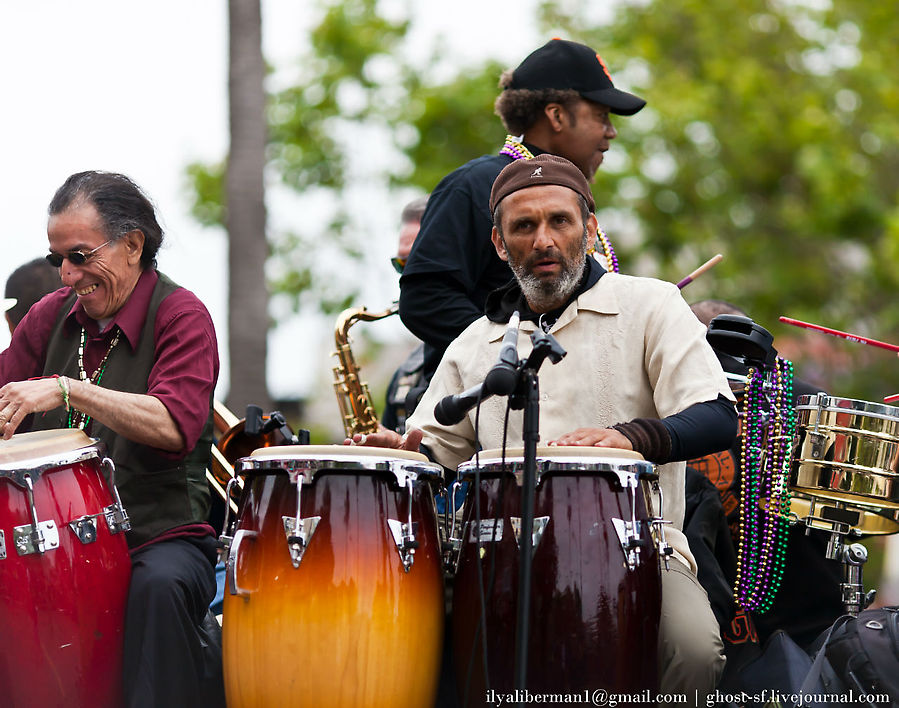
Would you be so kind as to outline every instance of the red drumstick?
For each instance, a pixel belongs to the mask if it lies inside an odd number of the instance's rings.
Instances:
[[[720,254],[716,254],[716,255],[703,264],[683,279],[677,283],[677,287],[681,289],[722,260],[724,255]]]
[[[852,341],[886,349],[895,352],[899,352],[899,346],[892,344],[868,338],[817,325],[804,322],[790,318],[782,316],[778,319],[782,322],[792,325],[818,331]]]

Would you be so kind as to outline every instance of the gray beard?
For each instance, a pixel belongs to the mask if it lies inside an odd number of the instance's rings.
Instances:
[[[563,305],[575,291],[581,279],[586,261],[586,252],[583,248],[574,259],[562,261],[562,272],[554,280],[542,280],[529,271],[522,263],[509,264],[529,305],[534,312],[546,312]]]

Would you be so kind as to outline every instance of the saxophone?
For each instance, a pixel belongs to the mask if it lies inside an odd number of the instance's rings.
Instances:
[[[341,413],[346,436],[351,438],[355,433],[368,434],[376,432],[379,428],[379,421],[373,406],[367,384],[360,379],[358,366],[350,346],[348,333],[351,326],[359,321],[376,321],[398,313],[398,304],[394,303],[385,311],[378,313],[369,313],[365,307],[345,309],[338,317],[335,326],[336,355],[340,363],[333,368],[334,378],[334,387]]]

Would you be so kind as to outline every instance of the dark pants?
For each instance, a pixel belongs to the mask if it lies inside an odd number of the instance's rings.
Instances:
[[[125,704],[128,708],[193,708],[217,705],[216,693],[221,694],[221,645],[210,641],[203,623],[216,588],[213,565],[193,540],[174,539],[153,544],[132,555],[132,575],[126,615],[123,677]],[[215,686],[216,675],[220,685]]]

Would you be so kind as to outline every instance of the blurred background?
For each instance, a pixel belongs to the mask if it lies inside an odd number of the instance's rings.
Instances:
[[[131,2],[46,0],[0,5],[0,56],[4,109],[0,115],[0,225],[3,247],[0,278],[46,250],[46,204],[69,173],[102,168],[130,174],[157,203],[168,233],[159,268],[204,299],[216,324],[224,370],[216,394],[239,414],[249,402],[280,409],[322,443],[343,437],[331,376],[335,316],[347,306],[384,310],[399,294],[392,266],[403,204],[430,191],[444,174],[479,154],[498,151],[505,133],[492,108],[499,74],[554,35],[581,41],[600,51],[618,86],[648,99],[646,110],[616,122],[619,133],[593,185],[600,223],[615,245],[623,272],[677,281],[720,251],[725,260],[683,290],[688,303],[709,297],[732,301],[775,335],[775,347],[795,363],[797,375],[836,396],[877,402],[899,390],[899,361],[889,352],[778,323],[783,315],[881,340],[899,342],[899,89],[897,85],[899,0],[863,3],[852,0],[623,0],[608,3],[456,0],[450,8],[406,0],[265,0]],[[396,317],[354,327],[354,350],[377,403],[381,402],[390,374],[416,344]],[[872,581],[886,567],[881,594],[899,603],[892,557],[878,551],[866,569]]]

